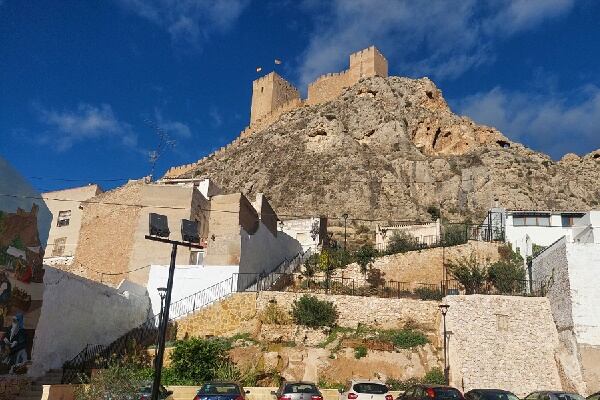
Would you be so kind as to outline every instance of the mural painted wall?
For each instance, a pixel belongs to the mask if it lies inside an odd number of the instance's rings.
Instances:
[[[43,294],[43,285],[44,270],[43,265],[44,249],[48,236],[52,216],[38,192],[4,160],[0,158],[0,375],[9,374],[25,374],[30,363],[33,340],[41,309]]]

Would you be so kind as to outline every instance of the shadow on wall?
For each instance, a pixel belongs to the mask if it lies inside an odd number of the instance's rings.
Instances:
[[[33,346],[33,358],[30,372],[31,376],[40,376],[50,369],[61,368],[64,362],[70,360],[88,345],[106,345],[147,320],[150,314],[150,301],[146,289],[134,283],[127,281],[122,282],[118,289],[60,270],[46,266],[44,281],[45,288],[41,313]]]
[[[302,246],[299,241],[285,233],[277,230],[275,236],[261,221],[258,228],[254,234],[250,234],[242,229],[241,232],[241,255],[239,273],[268,273],[272,271],[280,264],[287,259],[290,260],[302,251]]]

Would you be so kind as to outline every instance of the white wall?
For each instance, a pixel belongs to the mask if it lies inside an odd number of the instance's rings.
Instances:
[[[283,232],[278,232],[277,236],[273,235],[261,221],[258,230],[251,235],[241,228],[241,247],[240,274],[247,273],[266,273],[270,272],[286,259],[290,260],[303,250],[299,242]]]
[[[512,244],[513,249],[519,249],[520,254],[525,258],[528,255],[527,250],[528,246],[526,240],[527,236],[529,236],[531,243],[542,246],[548,246],[564,236],[570,236],[573,230],[569,227],[562,227],[562,224],[560,215],[551,215],[550,226],[513,226],[513,216],[508,214],[505,231],[506,241]]]
[[[175,270],[173,288],[172,303],[203,290],[211,286],[227,279],[239,271],[239,266],[222,266],[178,265]],[[159,265],[152,265],[150,269],[147,287],[148,292],[152,305],[152,311],[154,315],[159,314],[161,301],[158,293],[157,288],[167,286],[168,274],[169,266]]]
[[[88,344],[109,344],[123,334],[147,320],[150,304],[144,289],[139,287],[135,290],[133,285],[129,285],[127,293],[75,275],[51,267],[45,266],[43,303],[33,345],[32,365],[28,373],[36,377],[51,369],[62,368],[63,363],[73,358]]]
[[[316,250],[320,242],[319,231],[320,218],[308,218],[304,219],[298,219],[281,221],[279,225],[279,231],[288,235],[292,238],[298,240],[304,251],[311,249]],[[317,231],[314,238],[314,240],[311,234],[313,227],[316,223]]]
[[[592,243],[567,243],[567,250],[568,268],[570,284],[570,292],[572,300],[572,315],[574,330],[578,343],[600,346],[600,244]]]

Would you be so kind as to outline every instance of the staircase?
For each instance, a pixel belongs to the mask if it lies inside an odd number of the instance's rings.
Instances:
[[[267,274],[234,274],[229,278],[196,293],[170,304],[170,321],[183,317],[209,305],[222,300],[236,292],[252,292],[270,290],[277,290],[279,286],[294,270],[298,268],[312,252],[308,251],[298,253],[293,259],[284,261]],[[73,359],[64,363],[62,378],[58,382],[64,384],[75,383],[82,373],[89,375],[92,369],[107,368],[108,360],[122,358],[133,346],[139,349],[155,344],[158,333],[158,327],[159,315],[155,315],[139,326],[126,333],[108,345],[88,345]]]
[[[41,400],[43,391],[43,385],[57,385],[61,383],[62,377],[62,370],[57,369],[48,371],[44,376],[35,379],[31,384],[27,390],[19,394],[15,400]]]

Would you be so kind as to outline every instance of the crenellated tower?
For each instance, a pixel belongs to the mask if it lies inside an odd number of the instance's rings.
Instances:
[[[274,71],[268,74],[253,81],[253,88],[250,123],[252,124],[293,100],[300,100],[300,95],[297,89]]]

